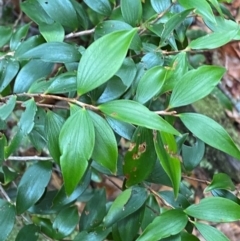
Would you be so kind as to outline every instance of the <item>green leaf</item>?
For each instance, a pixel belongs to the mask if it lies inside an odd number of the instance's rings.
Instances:
[[[84,53],[79,64],[77,78],[78,94],[81,95],[89,91],[94,89],[104,83],[112,77],[117,71],[121,66],[125,57],[131,42],[137,30],[133,29],[134,30],[126,31],[127,30],[118,31],[108,34],[97,40],[92,44],[87,49]]]
[[[57,238],[60,239],[61,239],[70,235],[74,230],[78,222],[79,217],[78,216],[78,211],[76,206],[71,206],[73,207],[68,207],[61,210],[56,217],[53,223],[53,229],[55,229],[57,234]]]
[[[102,221],[106,213],[106,194],[105,189],[100,189],[95,191],[93,197],[89,200],[85,206],[83,211],[82,211],[80,220],[79,225],[79,229],[82,230],[90,230],[98,226]],[[96,205],[97,202],[97,207]]]
[[[203,223],[195,222],[194,224],[200,233],[204,238],[207,241],[211,241],[215,240],[220,241],[230,241],[224,234],[217,229],[209,225]]]
[[[168,175],[172,183],[175,198],[177,197],[179,190],[181,178],[181,160],[178,154],[177,153],[177,145],[175,140],[172,134],[161,132],[155,132],[154,135],[154,144],[157,155],[163,168]]]
[[[239,150],[229,135],[223,127],[209,117],[200,114],[194,113],[183,113],[185,114],[180,114],[179,116],[181,120],[184,124],[193,134],[206,143],[211,146],[224,152],[225,152],[239,160],[240,160],[240,152]]]
[[[231,179],[227,174],[223,173],[216,173],[218,174],[214,174],[213,178],[210,185],[205,188],[204,192],[206,192],[210,191],[214,189],[224,189],[232,191],[236,190],[235,189],[235,187]]]
[[[185,20],[188,15],[192,10],[193,9],[189,9],[182,12],[176,14],[167,21],[164,25],[163,30],[161,34],[161,39],[160,44],[164,44],[167,38],[169,38],[171,33],[172,33],[174,29],[175,29]]]
[[[37,0],[46,13],[54,20],[59,23],[65,27],[72,30],[76,30],[78,26],[78,20],[76,12],[70,0],[58,0],[52,1],[46,0],[48,1],[42,0]]]
[[[64,42],[51,42],[47,43],[44,43],[34,48],[32,48],[26,52],[17,57],[21,60],[34,58],[32,59],[41,59],[42,61],[56,63],[69,63],[79,61],[80,57],[80,54],[75,46],[69,44]]]
[[[234,38],[237,34],[239,30],[238,28],[236,29],[231,31],[227,31],[217,32],[211,33],[204,36],[196,39],[190,42],[190,43],[188,46],[188,48],[195,49],[214,49],[222,46],[234,39]]]
[[[91,179],[91,172],[89,169],[85,174],[81,180],[80,184],[78,185],[70,196],[67,196],[65,192],[65,189],[64,184],[54,198],[52,204],[52,208],[59,209],[67,205],[69,205],[75,201],[87,188],[89,186]]]
[[[155,152],[153,140],[153,135],[151,130],[142,127],[138,127],[135,132],[131,141],[129,149],[125,155],[124,160],[123,170],[127,180],[125,185],[128,187],[141,182],[145,180],[153,170],[157,157]]]
[[[186,214],[195,218],[204,220],[212,222],[231,222],[236,221],[240,219],[240,206],[236,203],[228,199],[227,199],[220,197],[208,197],[210,198],[205,198],[201,200],[199,204],[193,205],[184,210]]]
[[[65,93],[78,90],[77,89],[77,83],[76,72],[66,72],[55,77],[50,85],[45,92],[46,93]]]
[[[42,60],[32,59],[34,60],[30,60],[19,72],[15,80],[14,87],[13,89],[14,93],[20,93],[27,92],[30,87],[34,81],[41,78],[46,77],[51,73],[53,68],[53,64],[44,62]]]
[[[17,235],[16,239],[14,240],[17,241],[37,241],[39,237],[39,232],[40,230],[38,226],[37,228],[37,226],[33,224],[28,224],[30,225],[26,225],[22,228],[21,229]]]
[[[0,240],[3,241],[7,240],[8,235],[9,235],[12,230],[14,226],[15,220],[15,206],[11,204],[4,201],[1,203],[0,204],[0,224],[1,222],[0,229]]]
[[[2,166],[2,170],[4,175],[4,180],[3,184],[6,185],[13,181],[18,175],[18,173],[13,170],[14,169],[9,168],[6,166]]]
[[[27,36],[30,25],[31,24],[26,24],[22,26],[17,29],[12,35],[10,42],[10,47],[11,51],[12,51],[16,50],[21,43],[26,37]]]
[[[60,164],[60,155],[61,155],[58,142],[59,138],[60,131],[64,123],[64,119],[62,117],[51,111],[48,111],[46,116],[45,129],[46,136],[47,142],[47,146],[49,150],[50,154],[53,158],[56,163],[59,164]]]
[[[19,69],[19,64],[16,60],[8,59],[4,59],[0,61],[0,73],[1,71],[0,80],[0,92],[2,92],[9,84],[13,79],[17,73]]]
[[[113,173],[116,173],[117,167],[118,150],[117,146],[117,142],[114,134],[112,130],[106,121],[101,117],[97,114],[91,111],[88,111],[89,114],[93,123],[95,132],[95,144],[92,155],[92,158],[97,162],[104,167],[108,169]]]
[[[209,94],[220,81],[226,71],[225,68],[220,67],[216,66],[202,66],[195,70],[188,71],[174,87],[170,100],[169,107],[167,108],[172,108],[187,105],[192,103],[203,98]]]
[[[93,0],[84,0],[84,1],[91,9],[100,14],[104,16],[108,16],[110,15],[112,11],[111,6],[109,0],[98,0],[97,2]]]
[[[38,24],[46,23],[47,24],[53,24],[54,20],[50,17],[42,7],[38,1],[34,0],[28,0],[20,3],[21,9],[25,14],[35,22]],[[37,12],[38,14],[35,13]]]
[[[5,159],[4,156],[4,149],[7,143],[7,140],[4,134],[2,133],[0,133],[0,165],[1,167]]]
[[[74,239],[73,241],[101,241],[105,240],[108,235],[111,231],[111,229],[106,229],[102,227],[98,227],[98,228],[91,232],[83,231],[78,234]]]
[[[35,164],[31,166],[30,166],[24,174],[18,186],[17,192],[16,203],[16,209],[18,214],[22,214],[24,212],[32,206],[40,199],[44,192],[48,184],[51,177],[52,169],[52,164],[49,162],[39,162]]]
[[[4,45],[8,43],[12,35],[12,29],[11,27],[1,26],[0,27],[0,37],[1,35],[0,44],[0,48],[4,46]]]
[[[94,34],[94,38],[95,40],[107,34],[111,33],[115,31],[122,30],[132,30],[133,28],[132,26],[125,22],[117,20],[107,20],[100,23],[96,26]],[[138,34],[136,34],[133,38],[129,47],[131,49],[136,51],[140,51],[142,47],[142,43],[140,38]]]
[[[211,21],[212,22],[216,23],[215,18],[210,5],[206,0],[178,0],[179,4],[183,6],[184,8],[189,9],[195,8],[196,9],[196,13],[200,14],[202,17],[207,19]]]
[[[103,104],[97,107],[101,110],[101,111],[111,117],[125,122],[130,123],[151,129],[154,129],[171,133],[179,136],[179,132],[175,129],[167,122],[162,118],[155,113],[149,110],[148,108],[137,102],[129,100],[116,100],[114,101],[108,102]]]
[[[133,187],[124,191],[115,199],[106,216],[103,221],[104,222],[104,226],[109,227],[113,224],[128,216],[136,211],[140,209],[145,202],[147,198],[148,195],[146,189],[141,187],[135,186],[133,186]]]
[[[82,178],[86,170],[88,165],[88,161],[92,154],[94,146],[95,141],[95,137],[94,126],[92,121],[88,113],[85,109],[83,109],[76,112],[67,119],[62,128],[60,134],[59,139],[61,156],[60,158],[60,162],[67,195],[69,195],[73,192],[81,178]]]
[[[128,0],[122,0],[120,5],[122,14],[123,17],[126,22],[133,26],[138,26],[140,23],[142,16],[142,7],[141,0],[134,0],[136,1]]]
[[[165,68],[160,66],[156,66],[146,71],[145,73],[140,80],[137,87],[136,94],[136,98],[135,96],[136,101],[141,103],[143,104],[145,103],[159,93],[164,83],[166,75],[166,71],[167,72]]]
[[[193,235],[186,232],[181,232],[181,241],[200,241],[197,237]]]
[[[151,0],[151,4],[153,8],[157,13],[161,13],[168,9],[171,5],[171,1],[169,0],[160,1],[158,0]]]
[[[160,210],[159,205],[154,195],[152,194],[150,194],[146,202],[145,208],[143,216],[141,223],[141,227],[143,231],[144,231],[147,226],[160,214]]]
[[[135,130],[135,127],[132,125],[128,123],[116,120],[115,119],[110,117],[106,117],[106,119],[108,123],[115,132],[122,137],[128,140],[131,140],[133,134]]]
[[[223,189],[213,189],[211,192],[213,196],[217,197],[221,197],[231,200],[236,203],[239,204],[240,204],[240,199],[231,192]]]
[[[205,150],[205,144],[201,140],[197,139],[196,143],[192,146],[182,145],[182,157],[184,166],[187,171],[191,171],[200,163],[204,156]]]
[[[16,101],[17,97],[14,95],[12,95],[7,101],[6,103],[0,106],[0,117],[2,120],[6,120],[12,112],[15,107],[16,103]]]
[[[60,23],[56,22],[55,22],[52,24],[41,23],[39,26],[39,30],[41,34],[47,42],[55,42],[53,41],[59,42],[57,41],[61,42],[63,41],[65,36],[65,32],[64,29]]]
[[[153,241],[157,241],[160,239],[168,237],[179,233],[183,230],[186,225],[188,221],[187,215],[182,211],[180,210],[176,210],[172,209],[174,210],[169,210],[163,213],[158,217],[155,218],[152,223],[150,223],[136,241],[149,241],[149,240]]]

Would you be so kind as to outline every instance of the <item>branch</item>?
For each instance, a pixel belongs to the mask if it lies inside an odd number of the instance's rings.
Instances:
[[[175,111],[169,111],[171,112],[163,111],[155,111],[156,114],[161,115],[168,115],[173,116],[177,114],[177,112]]]
[[[5,199],[9,202],[12,203],[12,202],[8,195],[3,188],[0,182],[0,191]]]
[[[209,185],[212,183],[206,180],[199,179],[187,176],[183,175],[182,176],[183,178],[191,180],[198,182],[204,183],[204,184]]]
[[[9,161],[32,161],[36,160],[41,161],[49,161],[54,159],[51,157],[47,157],[31,156],[11,156],[6,159]]]
[[[65,37],[65,39],[75,38],[80,36],[89,35],[93,33],[94,33],[95,29],[94,27],[93,29],[82,31],[77,32],[73,32],[69,34],[68,33]]]

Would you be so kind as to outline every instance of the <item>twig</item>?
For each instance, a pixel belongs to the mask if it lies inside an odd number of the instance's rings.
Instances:
[[[8,195],[3,188],[0,182],[0,191],[5,199],[9,202],[12,203],[12,202]]]
[[[106,175],[102,175],[115,186],[120,190],[122,190],[122,188],[110,178]]]
[[[183,178],[191,180],[198,182],[204,183],[204,184],[209,185],[212,183],[206,180],[203,180],[196,178],[191,177],[183,175],[182,176]]]
[[[54,159],[51,157],[47,157],[31,156],[11,156],[7,158],[7,160],[12,161],[32,161],[36,160],[41,161],[49,161]]]
[[[165,111],[155,111],[156,114],[161,115],[168,115],[173,116],[177,114],[177,112],[175,111],[169,111],[171,112]]]
[[[94,33],[95,29],[94,27],[93,29],[76,32],[73,32],[69,34],[68,33],[65,37],[65,39],[75,38],[80,36],[89,35],[93,33]]]

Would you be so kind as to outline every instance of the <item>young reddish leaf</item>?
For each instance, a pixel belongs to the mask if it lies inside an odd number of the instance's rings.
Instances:
[[[62,128],[59,137],[60,153],[61,151],[60,163],[63,175],[64,182],[67,195],[69,195],[73,192],[81,178],[82,178],[86,170],[88,165],[88,161],[92,154],[94,146],[95,141],[95,137],[94,126],[90,117],[88,113],[85,109],[82,109],[77,111],[67,119]]]
[[[82,57],[79,64],[77,78],[77,84],[78,94],[81,95],[89,91],[94,89],[104,83],[112,77],[118,70],[121,66],[125,57],[131,42],[133,38],[137,31],[137,29],[130,30],[124,30],[116,31],[106,35],[101,38],[97,40],[87,48]]]

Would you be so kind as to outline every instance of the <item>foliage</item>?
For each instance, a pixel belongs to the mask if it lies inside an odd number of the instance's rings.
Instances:
[[[26,0],[21,3],[21,11],[33,22],[0,27],[0,103],[0,190],[2,194],[0,201],[0,241],[6,241],[16,222],[22,227],[15,240],[38,240],[38,235],[48,237],[48,240],[62,240],[74,233],[72,240],[156,241],[161,240],[200,240],[191,233],[196,227],[206,240],[230,240],[213,226],[200,221],[219,222],[232,222],[240,219],[240,201],[232,192],[235,188],[230,178],[224,173],[216,174],[204,191],[212,193],[212,197],[204,198],[197,204],[193,203],[190,190],[183,178],[187,180],[188,176],[200,163],[204,154],[204,143],[222,151],[240,160],[240,151],[224,128],[208,117],[201,114],[184,112],[184,107],[207,96],[217,87],[226,70],[222,66],[205,65],[199,66],[191,61],[191,56],[207,49],[213,49],[240,38],[239,25],[233,21],[222,1],[212,0],[159,0],[103,0],[99,1],[91,0],[78,1],[74,0]],[[113,202],[108,201],[105,188],[93,188],[93,181],[107,179],[112,180],[112,176],[122,181],[121,192]],[[191,25],[196,17],[201,18],[209,32],[195,38]],[[51,175],[56,174],[64,179],[61,189],[50,188]],[[151,187],[152,183],[168,186],[168,191],[154,191]],[[35,149],[36,156],[20,156],[22,149]],[[76,202],[86,202],[84,210],[77,210]],[[179,128],[180,121],[185,125],[187,132]],[[189,145],[193,139],[190,133],[194,136],[195,143]],[[129,148],[123,152],[120,147]]]

